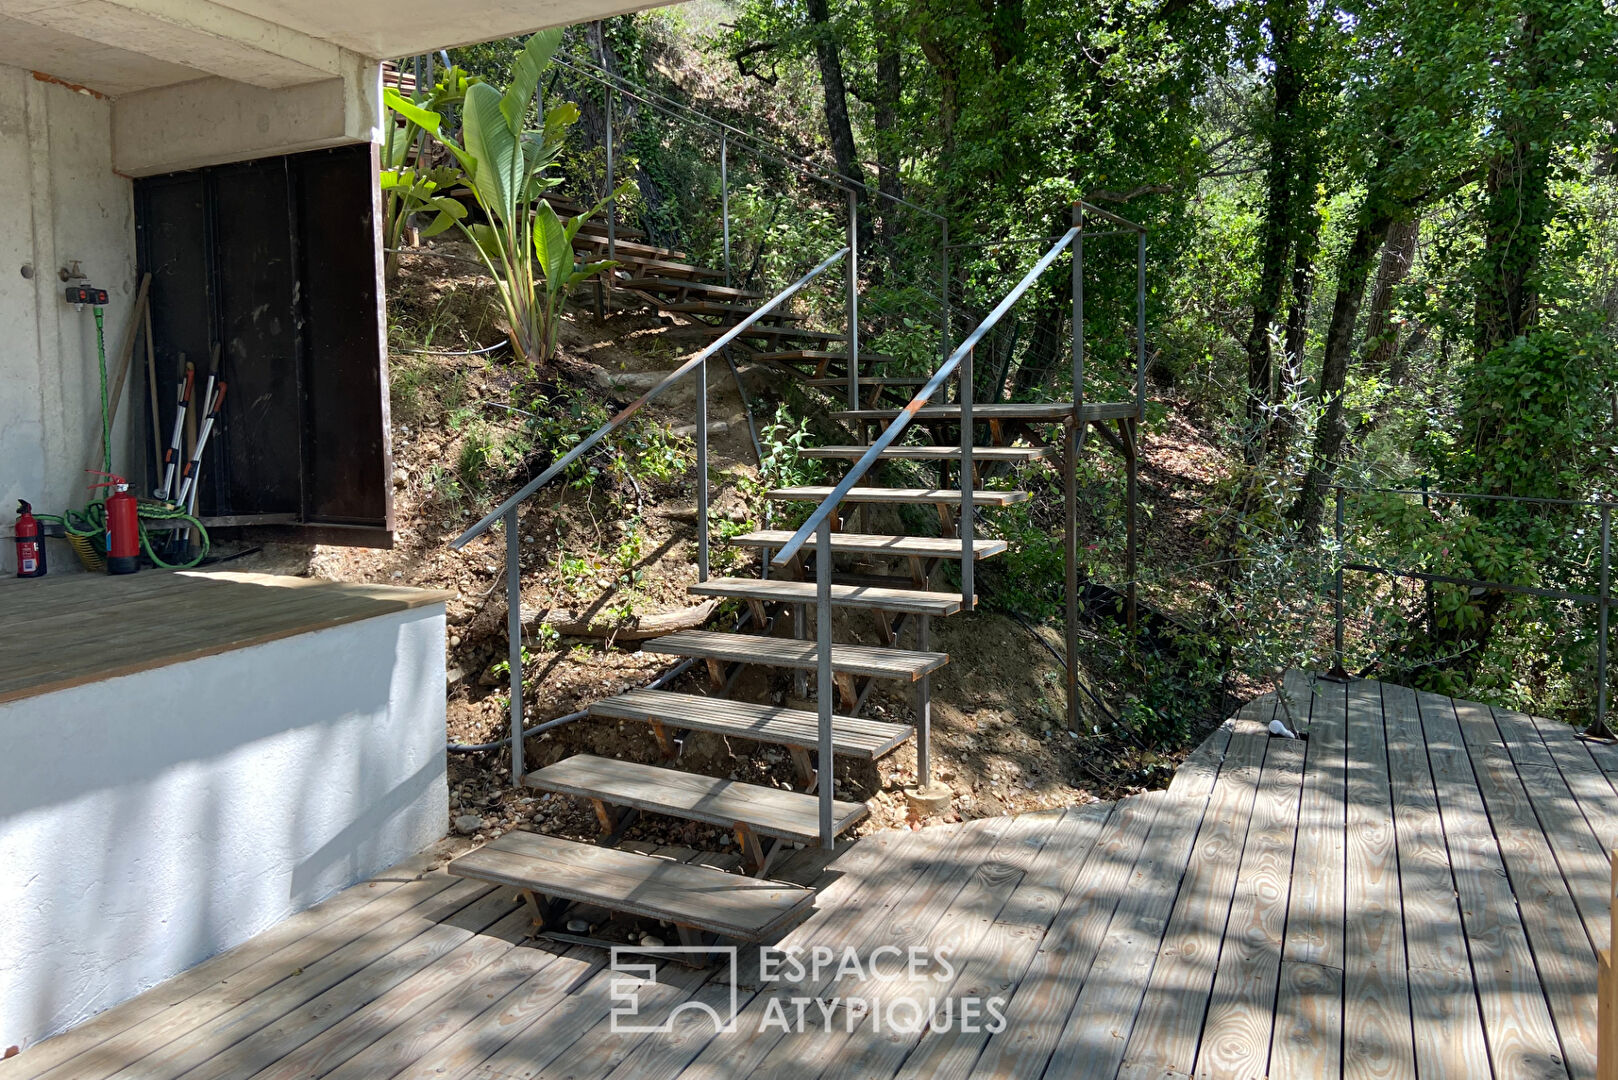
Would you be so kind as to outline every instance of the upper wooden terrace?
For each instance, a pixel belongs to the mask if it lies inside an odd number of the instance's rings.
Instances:
[[[1265,735],[1277,698],[1253,701],[1195,752],[1165,791],[1060,811],[878,835],[850,845],[822,872],[811,850],[797,858],[800,874],[829,880],[815,913],[783,945],[948,950],[955,980],[933,997],[1006,996],[1004,1032],[848,1033],[844,1022],[788,1036],[758,1025],[772,994],[887,998],[919,991],[847,978],[763,990],[744,973],[737,1030],[716,1036],[708,1016],[686,1009],[666,1035],[613,1034],[611,973],[601,950],[525,941],[530,922],[509,891],[449,877],[428,857],[349,890],[66,1034],[0,1063],[0,1079],[418,1077],[524,1078],[955,1077],[1495,1077],[1595,1077],[1596,947],[1609,937],[1608,851],[1618,837],[1618,748],[1582,742],[1564,725],[1377,682],[1317,683],[1291,675],[1295,720],[1311,737],[1298,743]],[[639,990],[643,1020],[655,1024],[684,1002],[726,1003],[723,973],[664,965],[658,986]]]

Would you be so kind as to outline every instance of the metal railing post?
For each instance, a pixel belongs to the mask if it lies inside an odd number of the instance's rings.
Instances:
[[[974,379],[973,373],[975,349],[967,349],[959,368],[958,383],[961,415],[960,420],[961,462],[959,478],[961,484],[960,507],[957,529],[961,544],[961,580],[963,609],[970,611],[975,605],[975,582],[973,500],[975,480],[973,415]]]
[[[847,379],[848,409],[853,410],[860,407],[859,390],[858,272],[858,245],[857,192],[851,188],[848,193],[848,241],[849,256],[847,265],[848,287],[847,312],[848,325],[847,338]]]
[[[1427,630],[1430,642],[1436,638],[1436,613],[1434,587],[1431,581],[1423,582],[1424,594],[1425,612],[1427,623]],[[1423,476],[1420,481],[1422,503],[1425,510],[1430,511],[1430,497],[1428,493],[1429,481],[1427,477]]]
[[[1136,349],[1136,395],[1137,415],[1142,415],[1144,411],[1146,359],[1145,341],[1146,325],[1146,234],[1143,229],[1138,235],[1137,260],[1137,302],[1136,325],[1137,338]]]
[[[1072,317],[1073,321],[1072,364],[1073,400],[1076,412],[1082,407],[1085,353],[1084,332],[1083,245],[1084,241],[1083,224],[1084,208],[1077,203],[1074,208],[1074,225],[1080,230],[1073,243]]]
[[[606,122],[605,145],[606,195],[612,194],[616,188],[615,179],[614,142],[615,112],[614,106],[615,92],[609,84],[606,90]],[[616,249],[616,198],[609,200],[606,210],[608,239],[607,257],[609,261],[615,259]]]
[[[1611,506],[1604,503],[1600,509],[1601,558],[1599,576],[1596,710],[1595,733],[1606,738],[1610,733],[1606,720],[1608,705],[1608,642],[1610,599]]]
[[[832,536],[830,519],[821,520],[817,533],[816,556],[816,592],[818,751],[819,834],[823,848],[834,851],[834,753],[832,723],[834,696],[832,653],[831,560]]]
[[[732,274],[728,187],[728,132],[721,131],[720,146],[721,200],[724,270],[726,287],[732,287]]]
[[[707,361],[697,365],[696,376],[697,475],[698,582],[707,582],[709,575],[709,545],[710,541],[708,453],[709,446],[708,423],[708,392]]]
[[[930,675],[925,674],[918,680],[917,689],[916,720],[918,788],[925,793],[932,788],[930,750]],[[924,652],[931,651],[931,615],[921,614],[918,618],[918,649]]]
[[[523,723],[523,676],[520,543],[518,509],[514,506],[505,514],[506,550],[506,578],[509,684],[509,703],[511,738],[511,777],[513,786],[521,786],[524,774]]]
[[[1064,563],[1066,596],[1065,625],[1067,717],[1069,731],[1078,731],[1082,725],[1078,696],[1077,664],[1078,622],[1079,617],[1078,600],[1077,480],[1076,475],[1078,451],[1085,425],[1072,416],[1063,425],[1064,453],[1063,457],[1065,518],[1064,539]]]
[[[1344,603],[1343,592],[1344,570],[1344,523],[1343,488],[1338,484],[1335,488],[1336,499],[1334,533],[1336,545],[1336,565],[1334,595],[1334,665],[1329,674],[1339,678],[1346,678],[1347,674],[1344,664]]]
[[[947,218],[942,224],[941,279],[942,327],[942,342],[941,357],[947,359],[951,352],[952,320],[950,275],[949,232]]]

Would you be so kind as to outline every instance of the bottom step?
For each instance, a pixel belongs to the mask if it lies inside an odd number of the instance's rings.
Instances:
[[[659,919],[745,941],[759,941],[775,935],[813,911],[815,893],[799,886],[742,876],[707,867],[526,832],[512,832],[451,862],[446,870],[453,875],[531,891],[549,897],[592,904],[612,911]]]

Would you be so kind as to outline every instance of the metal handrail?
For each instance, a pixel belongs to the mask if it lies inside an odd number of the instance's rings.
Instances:
[[[456,538],[449,547],[458,551],[472,540],[486,532],[507,513],[550,482],[606,436],[621,427],[646,405],[683,377],[699,367],[752,326],[849,253],[849,248],[844,246],[802,277],[769,300],[614,416],[536,478],[511,496]],[[705,433],[698,430],[699,440]]]
[[[707,374],[706,363],[749,327],[768,314],[833,265],[851,253],[846,245],[766,302],[596,430],[555,463],[454,540],[450,545],[455,551],[489,530],[496,520],[504,519],[508,649],[511,775],[513,784],[521,784],[524,770],[523,725],[523,669],[519,505],[558,476],[606,436],[621,427],[649,403],[684,376],[695,371],[698,380],[696,397],[698,570],[699,580],[707,581],[709,567]]]
[[[892,445],[918,412],[971,353],[976,346],[1081,232],[1076,225],[1065,233],[955,350],[860,458],[772,560],[775,565],[785,566],[830,515],[886,449]],[[971,393],[963,379],[961,397],[964,459],[961,468],[963,490],[970,491],[970,415]],[[970,559],[963,573],[963,592],[970,579]],[[961,528],[969,530],[969,520],[962,519]]]

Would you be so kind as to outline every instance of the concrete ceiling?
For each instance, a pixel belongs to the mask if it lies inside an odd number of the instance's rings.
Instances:
[[[461,0],[449,6],[440,0],[5,0],[0,0],[0,64],[37,71],[113,96],[215,76],[263,88],[282,88],[340,76],[342,50],[379,60],[522,34],[549,26],[569,24],[653,6],[645,0]]]

